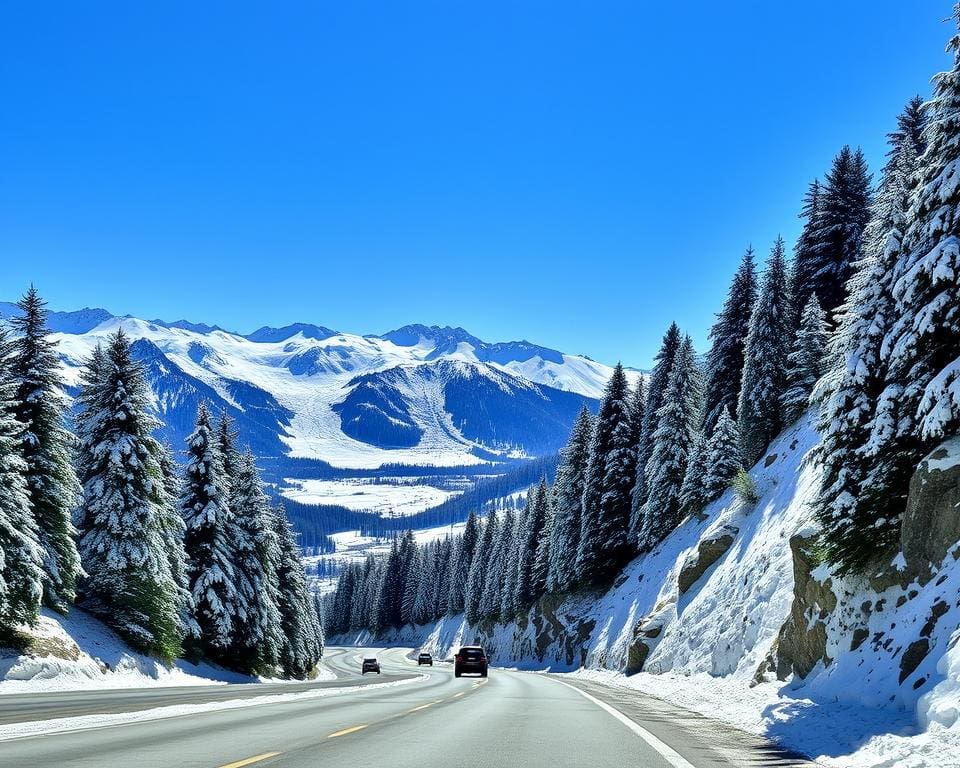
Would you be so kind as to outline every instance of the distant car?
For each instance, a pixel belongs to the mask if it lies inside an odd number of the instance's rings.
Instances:
[[[432,655],[428,653],[420,653],[417,660],[418,666],[426,664],[432,666],[433,662]]]
[[[376,658],[364,658],[362,664],[362,674],[366,674],[368,672],[375,672],[380,675],[381,669],[379,662]]]
[[[480,646],[463,646],[456,655],[454,661],[454,667],[455,677],[459,677],[464,673],[477,673],[482,677],[487,677],[488,673],[488,659],[482,647]]]

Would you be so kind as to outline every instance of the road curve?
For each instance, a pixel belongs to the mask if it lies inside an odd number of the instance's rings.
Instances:
[[[342,678],[332,685],[355,687],[334,696],[268,702],[250,706],[0,742],[0,765],[15,767],[117,768],[121,766],[209,768],[352,766],[503,768],[517,766],[641,766],[652,768],[715,768],[734,765],[781,766],[800,764],[772,751],[743,751],[743,760],[730,760],[732,752],[713,749],[703,728],[685,728],[660,710],[646,722],[621,706],[614,711],[597,696],[593,700],[551,676],[492,669],[488,678],[454,678],[450,665],[417,668],[403,650],[328,649],[325,663]],[[141,704],[118,692],[95,691],[87,693],[42,695],[36,712],[82,711],[123,712]],[[210,689],[153,689],[157,695],[146,706],[163,706],[201,700],[223,701],[224,689],[239,688],[230,699],[245,691],[276,686],[221,686]],[[377,654],[385,674],[358,679],[359,658]],[[426,678],[381,688],[373,683],[406,680],[420,671]],[[284,693],[331,685],[277,686]],[[8,714],[5,696],[0,698],[0,718]],[[56,696],[66,697],[67,704],[56,705]]]

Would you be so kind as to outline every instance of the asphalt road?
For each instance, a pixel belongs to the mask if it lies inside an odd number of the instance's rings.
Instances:
[[[578,682],[577,689],[553,676],[492,669],[488,678],[454,677],[450,665],[417,668],[403,650],[327,649],[324,662],[339,676],[334,683],[223,686],[0,696],[0,724],[115,712],[350,686],[350,690],[334,695],[267,702],[235,709],[207,711],[124,724],[84,721],[81,730],[0,741],[0,766],[7,768],[58,766],[93,768],[140,767],[256,768],[335,766],[502,767],[545,766],[641,766],[654,768],[717,768],[721,766],[792,766],[804,764],[764,742],[631,692]],[[378,655],[383,666],[383,675],[358,676],[361,656]]]

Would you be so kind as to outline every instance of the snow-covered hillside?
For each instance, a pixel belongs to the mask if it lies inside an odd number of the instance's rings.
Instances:
[[[551,454],[563,445],[577,411],[585,404],[593,407],[613,369],[584,357],[565,354],[525,342],[487,343],[458,328],[409,326],[378,336],[362,336],[302,323],[280,328],[263,327],[246,337],[211,326],[181,321],[171,323],[116,316],[98,308],[50,314],[49,322],[64,360],[67,383],[76,384],[81,364],[94,347],[120,328],[135,341],[134,353],[145,363],[166,438],[176,445],[189,430],[198,403],[204,399],[228,410],[236,420],[242,439],[261,457],[287,455],[321,460],[337,467],[375,468],[392,463],[440,466],[475,465],[491,459]],[[0,318],[16,313],[16,305],[0,303]]]

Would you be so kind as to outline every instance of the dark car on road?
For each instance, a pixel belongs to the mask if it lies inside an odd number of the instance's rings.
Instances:
[[[433,666],[433,662],[432,655],[428,653],[420,653],[417,660],[418,666],[426,664],[427,665]]]
[[[454,661],[454,668],[455,676],[458,677],[465,673],[477,673],[483,677],[487,677],[488,673],[488,659],[482,647],[480,646],[463,646],[456,655]]]
[[[381,671],[380,664],[376,658],[364,658],[362,664],[362,674],[366,674],[368,672],[375,672],[380,675]]]

